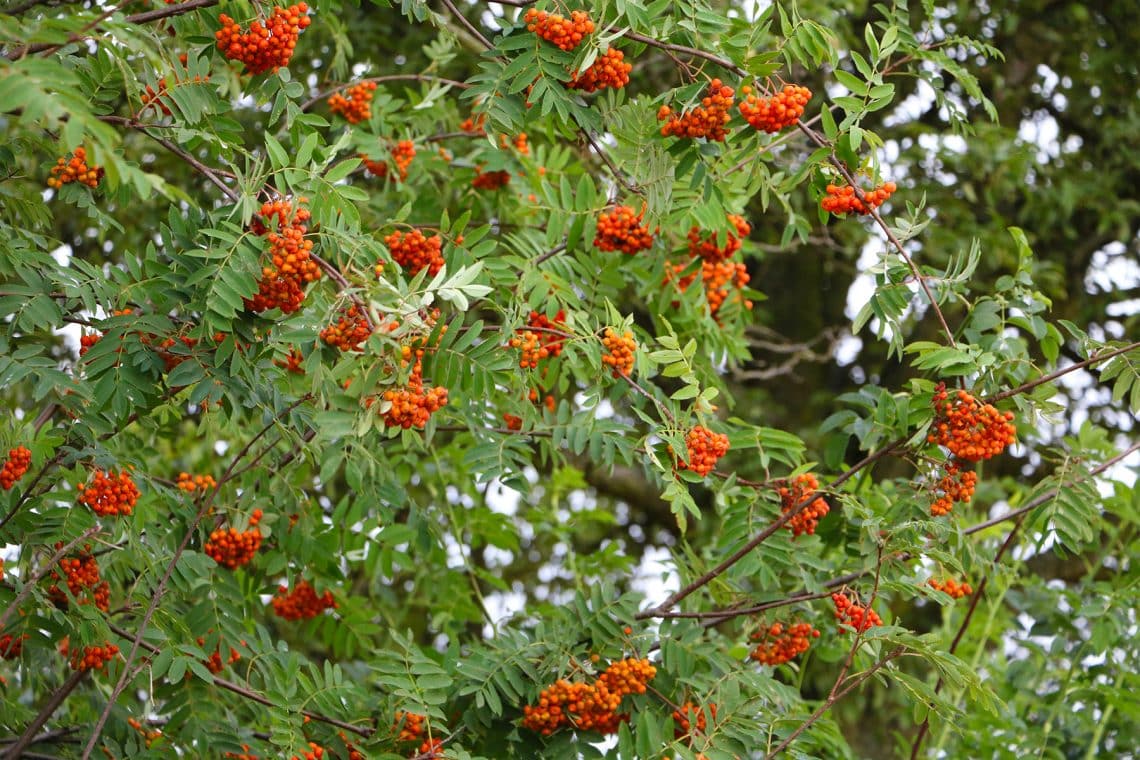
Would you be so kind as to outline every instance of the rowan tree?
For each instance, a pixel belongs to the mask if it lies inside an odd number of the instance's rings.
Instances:
[[[1135,303],[1137,231],[1134,87],[1124,0],[1093,12],[1074,2],[1039,13],[1015,3],[778,3],[479,1],[259,4],[213,0],[120,5],[24,1],[0,10],[0,394],[10,421],[0,434],[0,751],[6,757],[635,758],[1127,756],[1140,734],[1132,693],[1136,645],[1140,359]],[[1020,129],[1048,118],[1065,139],[1026,148]],[[1074,37],[1081,45],[1036,46],[1008,31],[1019,17],[1044,39]]]

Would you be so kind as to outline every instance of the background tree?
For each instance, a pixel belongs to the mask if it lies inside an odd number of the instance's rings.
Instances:
[[[1072,2],[720,4],[616,1],[580,7],[528,2],[265,6],[193,0],[163,5],[20,2],[0,10],[0,314],[0,388],[12,422],[1,439],[0,540],[7,544],[0,598],[0,750],[10,757],[638,757],[1125,756],[1136,742],[1136,496],[1137,260],[1135,7]]]

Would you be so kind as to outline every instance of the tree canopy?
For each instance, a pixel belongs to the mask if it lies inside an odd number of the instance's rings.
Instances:
[[[163,3],[21,0],[0,8],[0,395],[9,422],[0,433],[0,752],[2,757],[406,758],[1129,757],[1140,736],[1137,681],[1140,358],[1140,195],[1138,13],[1134,3],[1063,0],[712,2],[653,0],[265,4],[212,0]]]

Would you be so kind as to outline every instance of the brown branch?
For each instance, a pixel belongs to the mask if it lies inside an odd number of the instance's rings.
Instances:
[[[30,594],[40,580],[57,566],[58,562],[77,545],[91,537],[101,530],[101,526],[96,525],[89,528],[83,533],[57,550],[47,562],[33,575],[27,580],[20,592],[8,607],[0,615],[0,631],[2,631],[10,615],[18,610],[19,606]]]
[[[442,0],[443,4],[448,10],[467,31],[481,44],[488,49],[493,49],[492,43],[459,11],[451,0]]]
[[[149,623],[165,593],[166,587],[175,567],[185,550],[203,518],[207,514],[220,490],[233,476],[238,464],[251,449],[255,443],[268,433],[278,423],[279,419],[289,414],[292,410],[311,399],[311,393],[298,399],[277,415],[250,439],[235,456],[202,503],[196,516],[167,565],[156,587],[125,660],[122,673],[115,685],[108,700],[95,725],[81,758],[87,760],[91,755],[114,706],[129,681],[131,665],[137,654]]]
[[[142,24],[180,15],[196,10],[217,5],[221,0],[190,0],[186,2],[136,14],[125,17],[125,22],[133,24]],[[69,44],[96,38],[85,34],[74,34],[69,36],[66,43],[39,43],[27,45],[21,48],[10,51],[2,56],[10,60],[15,60],[30,54],[35,54],[45,52],[53,52]],[[96,19],[89,29],[94,29],[95,25],[106,19],[112,13],[106,12]]]
[[[241,685],[215,675],[213,679],[213,684],[223,689],[263,705],[280,709],[286,709],[263,696]],[[374,728],[364,728],[318,713],[302,709],[298,712],[310,719],[350,731],[364,738],[368,738],[376,732]],[[110,630],[125,639],[130,639],[135,636],[129,631],[109,623]],[[141,646],[154,654],[162,652],[160,648],[144,641]]]
[[[1097,353],[1082,361],[1072,364],[1012,389],[997,394],[987,399],[988,402],[996,402],[1012,396],[1018,395],[1041,385],[1049,383],[1069,373],[1082,369],[1091,365],[1140,348],[1140,340],[1118,349],[1103,353]]]
[[[87,669],[74,671],[60,687],[56,690],[28,725],[23,733],[12,747],[7,750],[3,756],[5,760],[14,760],[24,755],[24,750],[33,743],[39,730],[79,684],[88,673]]]
[[[657,617],[725,572],[762,543],[819,497],[814,493],[803,499],[790,510],[784,513],[756,535],[746,544],[720,563],[673,594],[656,606],[635,615],[638,620]],[[841,485],[859,472],[891,454],[905,443],[906,438],[900,438],[871,454],[842,473],[830,485],[831,489]]]

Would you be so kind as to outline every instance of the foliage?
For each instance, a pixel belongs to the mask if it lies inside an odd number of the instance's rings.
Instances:
[[[12,420],[0,437],[0,543],[7,545],[0,594],[0,738],[13,758],[33,746],[61,757],[391,757],[811,757],[900,756],[1115,755],[1135,745],[1137,491],[1123,474],[1135,463],[1134,416],[1140,409],[1140,353],[1126,291],[1107,287],[1081,306],[1095,258],[1136,244],[1135,197],[1077,214],[1086,178],[1061,160],[1033,168],[1007,132],[1020,116],[996,73],[1021,43],[994,31],[1002,10],[887,1],[854,15],[822,3],[772,3],[750,18],[737,5],[635,0],[537,8],[594,24],[579,40],[528,29],[523,3],[313,3],[278,12],[239,1],[189,0],[127,14],[125,6],[28,2],[0,9],[0,394]],[[233,50],[253,21],[273,18],[270,53]],[[1081,138],[1102,150],[1136,115],[1112,113]],[[557,693],[581,699],[523,725]],[[858,276],[869,294],[847,313],[846,292]],[[1106,51],[1092,62],[1102,72],[1128,64]],[[1084,19],[1106,36],[1115,26],[1104,15]],[[1051,103],[1059,123],[1085,114]],[[1070,255],[1047,234],[1082,243]],[[1051,61],[1078,68],[1070,49]]]

